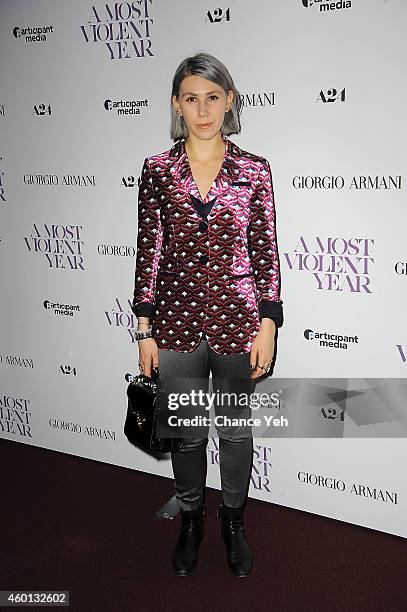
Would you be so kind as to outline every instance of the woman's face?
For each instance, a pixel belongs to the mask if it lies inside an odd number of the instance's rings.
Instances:
[[[227,97],[223,88],[212,82],[197,75],[191,75],[184,78],[181,83],[178,101],[174,95],[172,101],[177,112],[182,114],[184,120],[189,133],[200,139],[211,139],[217,134],[223,124],[225,112],[230,108],[234,93],[230,90]]]

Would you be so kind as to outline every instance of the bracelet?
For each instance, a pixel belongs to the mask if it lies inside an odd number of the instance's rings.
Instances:
[[[152,329],[151,327],[147,330],[139,330],[135,329],[134,332],[134,336],[137,341],[148,338],[151,338],[152,336]]]

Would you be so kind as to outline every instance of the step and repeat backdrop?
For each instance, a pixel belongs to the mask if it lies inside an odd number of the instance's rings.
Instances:
[[[406,438],[407,421],[403,383],[407,370],[407,332],[405,309],[407,294],[406,193],[407,128],[405,120],[407,3],[403,0],[265,0],[252,3],[232,0],[217,4],[183,0],[147,0],[116,2],[2,0],[0,7],[0,256],[2,294],[0,328],[0,434],[2,438],[173,478],[170,456],[153,457],[132,446],[123,435],[129,377],[138,374],[138,347],[132,333],[137,322],[131,308],[136,250],[138,185],[144,159],[174,145],[169,135],[171,81],[177,66],[186,57],[202,50],[218,57],[229,69],[242,100],[241,133],[229,137],[243,149],[268,158],[272,169],[285,317],[285,323],[279,331],[277,361],[272,378],[258,383],[256,392],[269,389],[274,380],[292,390],[284,409],[291,418],[290,429],[269,428],[268,436],[256,437],[249,496],[405,537],[407,533]],[[218,440],[214,434],[208,444],[208,486],[220,490]],[[137,503],[137,490],[131,490],[128,501]]]

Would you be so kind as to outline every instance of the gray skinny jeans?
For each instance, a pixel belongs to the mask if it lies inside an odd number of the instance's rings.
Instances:
[[[190,393],[191,389],[201,389],[205,392],[236,392],[238,398],[243,393],[250,395],[254,390],[257,381],[250,379],[250,352],[227,355],[221,355],[212,350],[204,336],[196,349],[190,353],[159,349],[159,371],[162,387],[158,397],[159,406],[166,408],[168,415],[168,393]],[[222,498],[223,503],[229,507],[238,507],[244,504],[247,498],[253,459],[253,442],[251,426],[215,425],[219,441],[219,458]],[[188,436],[180,435],[184,440],[184,446],[178,451],[171,453],[175,494],[181,510],[193,510],[205,501],[207,465],[208,426],[199,428],[189,429]],[[210,416],[213,423],[213,412],[217,415],[227,414],[230,418],[251,416],[250,404],[242,407],[242,403],[236,407],[232,400],[229,406],[215,402],[209,413],[204,407],[188,405],[178,409],[175,414],[185,416],[199,415]],[[209,388],[209,375],[212,371],[212,388]]]

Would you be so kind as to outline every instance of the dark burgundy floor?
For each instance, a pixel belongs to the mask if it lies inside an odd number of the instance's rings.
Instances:
[[[173,480],[10,441],[0,440],[2,493],[0,506],[1,534],[0,589],[70,590],[71,610],[96,611],[194,611],[198,610],[255,611],[396,611],[407,610],[407,556],[405,539],[304,512],[250,499],[246,511],[246,533],[255,555],[254,570],[249,578],[234,578],[228,570],[216,512],[220,491],[207,489],[206,536],[202,543],[198,567],[191,577],[179,577],[173,574],[170,559],[179,528],[179,515],[173,520],[155,518],[154,513],[173,495]]]

